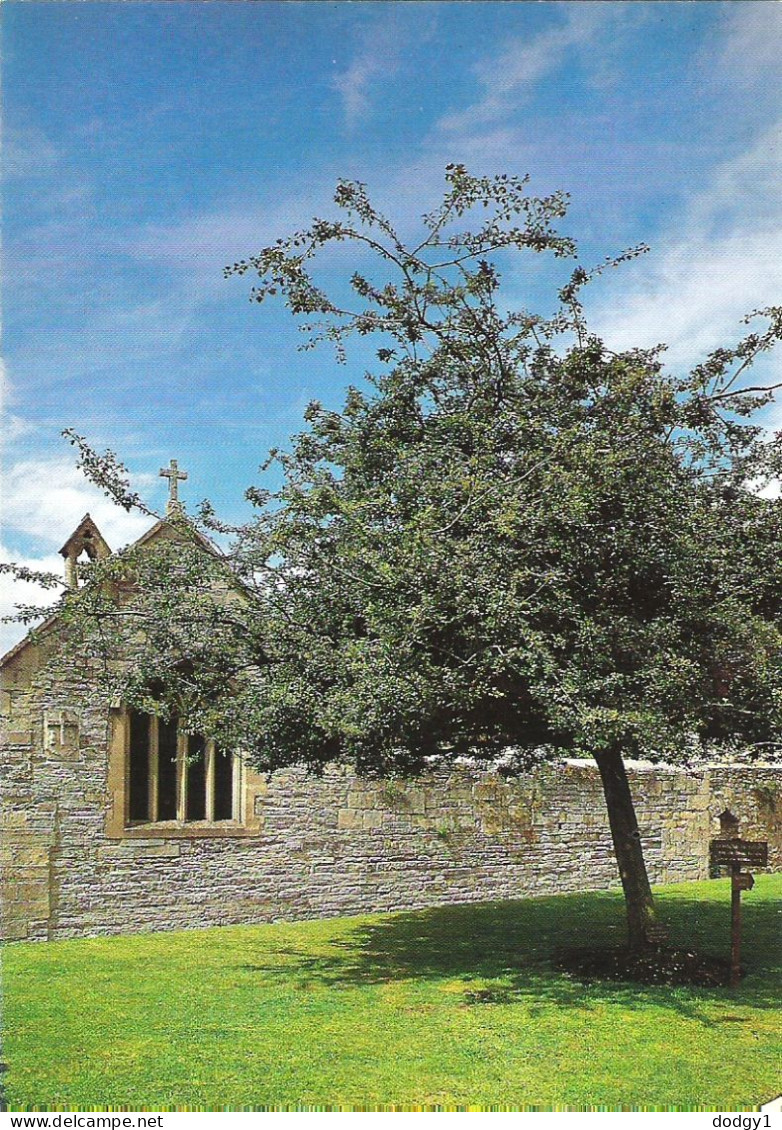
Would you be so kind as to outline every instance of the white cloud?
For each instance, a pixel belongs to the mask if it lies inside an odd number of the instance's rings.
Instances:
[[[8,544],[0,547],[0,560],[15,563],[37,571],[64,575],[64,564],[58,550],[88,511],[109,545],[116,550],[140,537],[153,523],[148,516],[124,511],[88,482],[69,459],[59,457],[21,460],[11,465],[4,474],[2,507],[4,535]],[[17,581],[8,574],[0,574],[0,617],[13,614],[15,605],[48,605],[57,599],[60,590],[46,590],[33,583]],[[24,637],[25,629],[18,624],[0,624],[0,654]],[[17,546],[32,543],[40,546],[40,552],[18,551]],[[136,482],[156,481],[152,475],[135,476]]]
[[[9,407],[15,398],[13,388],[4,362],[0,359],[0,420],[2,420],[2,429],[0,433],[0,447],[6,448],[19,438],[34,431],[35,427],[21,417],[10,412]]]
[[[778,499],[782,494],[782,484],[778,479],[773,479],[758,486],[756,492],[760,497],[768,499]]]
[[[691,365],[719,344],[726,344],[740,332],[740,319],[751,310],[777,302],[782,292],[782,198],[778,192],[782,171],[782,147],[777,126],[758,139],[750,149],[716,168],[704,189],[695,195],[655,239],[653,252],[604,282],[602,299],[592,318],[594,328],[616,349],[666,342],[670,362]]]
[[[426,9],[436,9],[436,5],[410,6],[403,18],[393,5],[381,8],[378,4],[381,15],[372,17],[362,28],[357,52],[345,68],[331,80],[331,86],[341,97],[345,124],[349,130],[353,130],[371,115],[378,94],[398,72],[403,51],[411,42],[420,43],[428,39],[436,16]],[[365,11],[369,12],[373,5],[367,5]]]
[[[3,174],[5,179],[39,177],[55,171],[61,156],[54,145],[38,126],[21,128],[7,127],[4,131],[3,146]]]
[[[370,112],[372,104],[370,93],[372,87],[379,78],[386,77],[396,69],[396,61],[393,56],[389,59],[384,57],[384,52],[374,45],[372,49],[366,49],[352,61],[345,71],[333,78],[332,85],[342,99],[346,125],[352,130]]]
[[[0,618],[14,614],[16,605],[50,607],[58,598],[62,589],[45,589],[34,583],[17,581],[11,574],[0,573]],[[0,562],[7,563],[11,562],[37,572],[47,572],[63,575],[63,559],[56,553],[39,556],[25,556],[14,553],[5,546],[0,545]],[[0,623],[0,655],[4,654],[25,636],[28,628],[20,623]]]
[[[107,541],[115,550],[139,537],[151,524],[150,518],[136,513],[127,513],[85,480],[82,474],[67,457],[18,460],[4,473],[3,494],[3,525],[5,533],[36,540],[44,546],[57,550],[88,511]]]
[[[600,3],[581,3],[556,6],[563,15],[562,22],[546,28],[533,37],[516,36],[506,41],[499,52],[484,59],[473,68],[482,92],[477,100],[464,110],[447,115],[438,122],[441,129],[459,133],[500,120],[512,112],[540,81],[561,67],[573,52],[579,53],[592,71],[600,71],[604,64],[603,53],[610,45],[602,44],[602,51],[597,49],[595,41],[606,26],[626,17],[622,6]]]
[[[266,202],[249,204],[245,199],[190,214],[172,222],[148,224],[102,235],[100,249],[103,253],[124,255],[142,262],[151,262],[183,272],[195,281],[199,293],[210,288],[217,293],[224,285],[222,270],[234,259],[243,258],[285,232],[308,223],[314,212],[322,213],[324,201],[328,201],[336,183],[336,177],[322,175],[308,180],[306,187],[282,195],[270,191]]]
[[[782,41],[782,4],[761,2],[747,2],[725,6],[721,27],[721,34],[713,59],[708,60],[723,81],[739,82],[754,89],[763,81],[764,76],[771,75],[773,79],[767,92],[773,97],[779,97],[779,84],[773,80],[779,75],[779,46]]]
[[[12,414],[8,414],[4,418],[3,442],[7,444],[11,444],[20,438],[36,431],[35,425],[30,423],[20,416]]]

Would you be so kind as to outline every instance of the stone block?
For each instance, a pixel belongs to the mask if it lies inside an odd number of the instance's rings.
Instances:
[[[1,927],[2,931],[2,939],[7,942],[22,941],[28,939],[30,932],[30,927],[29,920],[25,914],[16,915],[8,913],[3,916]]]
[[[412,814],[423,815],[426,810],[426,805],[425,790],[421,788],[410,788],[406,791],[407,803],[407,810]]]
[[[28,828],[30,823],[30,819],[27,812],[21,809],[7,809],[3,814],[3,831],[4,835],[14,832],[22,831]]]
[[[35,838],[29,845],[25,845],[23,850],[19,850],[19,845],[16,845],[16,850],[11,853],[9,858],[14,861],[15,867],[19,872],[44,871],[48,868],[50,859],[50,849],[48,845]]]
[[[362,812],[349,808],[347,809],[341,809],[338,814],[337,827],[343,830],[355,830],[363,827],[363,816]]]
[[[162,842],[140,843],[137,842],[130,845],[130,850],[133,857],[139,860],[159,858],[178,858],[181,854],[181,848],[179,843],[167,841]]]
[[[23,903],[29,910],[44,908],[44,913],[48,914],[49,896],[48,877],[33,881],[26,877],[20,881],[15,881],[12,877],[6,886],[6,893],[10,902]]]
[[[495,802],[502,803],[505,799],[505,790],[501,782],[492,776],[486,779],[480,780],[473,785],[473,799],[478,802]]]
[[[393,780],[375,790],[375,806],[380,809],[401,814],[410,811],[410,803],[409,790],[406,784]]]
[[[33,732],[29,729],[23,730],[9,730],[4,733],[3,737],[4,743],[10,746],[21,746],[28,747],[32,745],[33,741]]]

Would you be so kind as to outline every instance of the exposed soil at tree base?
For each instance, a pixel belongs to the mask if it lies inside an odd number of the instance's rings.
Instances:
[[[700,954],[691,950],[657,947],[639,952],[631,952],[625,949],[573,949],[559,952],[555,957],[555,965],[557,969],[585,982],[604,980],[618,980],[654,985],[688,985],[706,987],[723,987],[729,985],[731,968],[729,959]]]

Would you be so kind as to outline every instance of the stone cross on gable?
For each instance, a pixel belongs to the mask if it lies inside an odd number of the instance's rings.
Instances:
[[[159,475],[169,480],[169,497],[167,505],[167,515],[177,514],[181,512],[182,507],[178,495],[178,482],[187,480],[188,472],[179,472],[177,460],[171,458],[169,468],[161,469]]]

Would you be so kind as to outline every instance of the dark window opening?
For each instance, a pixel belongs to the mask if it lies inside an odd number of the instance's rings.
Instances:
[[[206,746],[203,738],[199,735],[189,735],[187,749],[186,820],[191,821],[206,820]]]
[[[177,727],[176,720],[165,721],[159,718],[158,723],[158,803],[157,820],[175,820],[177,816]]]
[[[131,821],[147,821],[150,815],[150,792],[149,788],[150,774],[150,718],[134,710],[130,716],[129,771],[129,817]]]
[[[215,746],[213,757],[214,761],[214,820],[230,820],[233,816],[233,758],[225,751]]]

